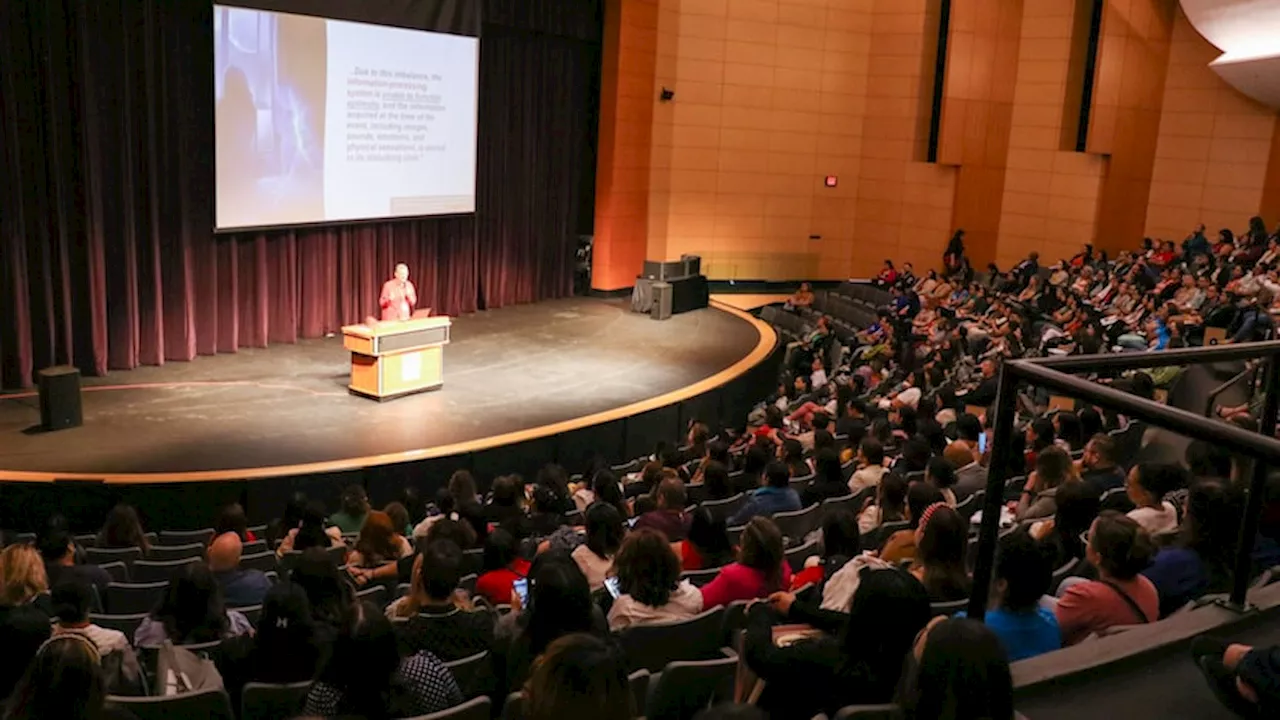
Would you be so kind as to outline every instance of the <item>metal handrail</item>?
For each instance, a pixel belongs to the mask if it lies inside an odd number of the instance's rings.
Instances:
[[[1280,340],[1144,353],[1040,358],[1005,362],[999,372],[993,444],[968,616],[981,621],[985,614],[993,572],[1003,488],[1008,476],[1018,383],[1026,382],[1079,398],[1137,420],[1224,446],[1229,451],[1250,455],[1264,462],[1256,462],[1238,539],[1229,608],[1244,611],[1252,555],[1265,493],[1268,464],[1280,464],[1280,441],[1275,438],[1277,412],[1280,403],[1280,369]],[[1073,376],[1065,371],[1091,371],[1127,369],[1266,358],[1264,405],[1256,433]]]
[[[1205,417],[1212,417],[1213,413],[1213,408],[1218,397],[1227,390],[1235,385],[1247,376],[1250,376],[1250,385],[1254,382],[1251,376],[1255,373],[1257,367],[1257,363],[1248,363],[1245,369],[1220,385],[1210,392],[1207,398],[1204,414]]]

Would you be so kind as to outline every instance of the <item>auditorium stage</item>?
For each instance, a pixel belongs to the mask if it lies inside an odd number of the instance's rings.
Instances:
[[[380,403],[348,394],[349,357],[339,336],[121,372],[84,380],[84,427],[52,433],[38,433],[38,399],[34,393],[0,395],[0,480],[101,479],[124,483],[187,480],[235,480],[347,470],[465,454],[576,431],[665,408],[734,382],[770,357],[776,340],[771,329],[745,313],[723,305],[675,316],[663,323],[628,311],[624,301],[574,298],[484,312],[455,319],[452,342],[445,351],[445,385],[441,390]]]

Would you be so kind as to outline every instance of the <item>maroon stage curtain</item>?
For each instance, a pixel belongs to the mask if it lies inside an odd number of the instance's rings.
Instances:
[[[363,223],[215,236],[213,230],[212,5],[191,0],[6,0],[0,5],[0,251],[0,387],[28,386],[38,368],[70,362],[93,374],[323,335],[375,312],[379,288],[397,261],[411,265],[422,305],[453,315],[571,294],[575,240],[594,191],[594,145],[600,54],[599,1],[486,0],[482,41],[477,210],[475,216]]]

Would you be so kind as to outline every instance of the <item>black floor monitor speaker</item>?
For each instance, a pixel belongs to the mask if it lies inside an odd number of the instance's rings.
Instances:
[[[46,431],[51,431],[77,427],[82,424],[82,413],[80,389],[80,372],[76,367],[58,366],[44,369],[39,372],[38,386],[42,428]]]

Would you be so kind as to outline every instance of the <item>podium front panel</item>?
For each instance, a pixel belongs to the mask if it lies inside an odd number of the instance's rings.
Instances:
[[[401,333],[390,333],[375,337],[373,349],[374,354],[390,353],[411,348],[434,345],[438,345],[449,342],[450,336],[450,325],[445,325],[416,329]]]

